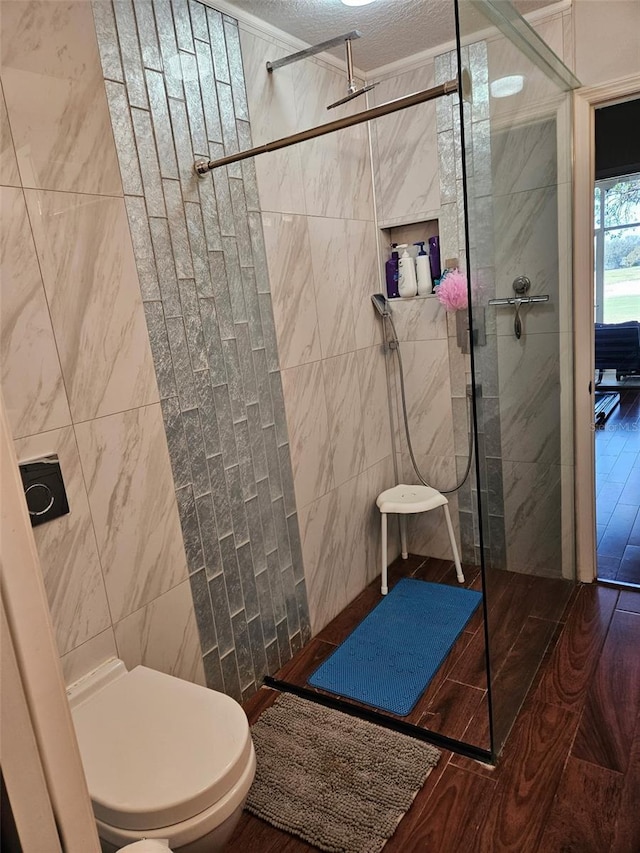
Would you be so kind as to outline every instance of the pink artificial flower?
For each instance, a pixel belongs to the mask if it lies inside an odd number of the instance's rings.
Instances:
[[[445,307],[446,311],[450,312],[454,312],[458,310],[464,310],[468,308],[468,303],[467,282],[466,275],[456,268],[448,272],[441,281],[436,290],[438,299]]]

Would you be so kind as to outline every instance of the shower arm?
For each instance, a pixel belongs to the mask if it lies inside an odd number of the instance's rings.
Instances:
[[[194,167],[197,174],[202,177],[213,169],[266,153],[278,150],[305,141],[400,111],[405,109],[459,91],[458,78],[457,77],[440,85],[405,96],[349,116],[344,117],[298,133],[249,149],[214,160],[197,160]],[[462,75],[462,89],[464,95],[470,90],[470,78],[465,69]]]

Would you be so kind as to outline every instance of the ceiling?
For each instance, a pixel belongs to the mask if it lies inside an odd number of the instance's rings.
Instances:
[[[347,7],[339,0],[231,0],[234,6],[257,17],[311,45],[316,44],[355,29],[362,31],[362,38],[353,43],[354,65],[362,71],[367,72],[433,47],[452,41],[455,37],[453,0],[377,0],[363,7]],[[513,5],[523,14],[551,4],[556,0],[513,0]],[[337,56],[344,57],[344,50],[339,48],[331,52]]]

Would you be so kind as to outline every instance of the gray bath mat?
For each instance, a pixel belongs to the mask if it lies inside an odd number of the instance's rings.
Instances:
[[[261,716],[251,731],[257,755],[257,772],[245,806],[251,813],[323,850],[333,853],[379,853],[440,758],[440,752],[434,747],[412,738],[289,694],[283,694]]]

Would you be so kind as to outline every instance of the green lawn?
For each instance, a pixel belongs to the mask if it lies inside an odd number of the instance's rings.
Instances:
[[[604,270],[604,323],[616,323],[631,320],[640,320],[640,267]]]

